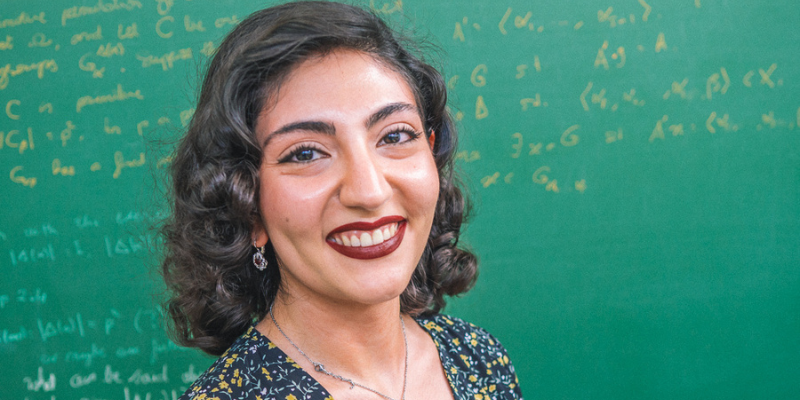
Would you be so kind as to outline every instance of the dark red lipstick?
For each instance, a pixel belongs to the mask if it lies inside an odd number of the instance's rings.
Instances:
[[[330,232],[326,241],[334,250],[348,257],[363,260],[383,257],[391,253],[397,249],[402,242],[406,225],[406,220],[399,216],[387,216],[372,222],[359,222],[343,225]],[[354,247],[337,244],[333,236],[335,234],[348,231],[373,231],[386,225],[396,223],[398,223],[397,230],[394,236],[383,242],[375,245],[364,247]]]

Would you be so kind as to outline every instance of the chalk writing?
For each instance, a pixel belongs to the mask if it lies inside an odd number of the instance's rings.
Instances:
[[[98,40],[103,40],[102,30],[102,26],[98,25],[95,31],[91,33],[87,32],[83,32],[73,35],[70,41],[71,45],[75,45],[83,41]]]
[[[123,154],[119,151],[114,152],[115,170],[113,174],[114,179],[120,178],[119,177],[123,168],[129,168],[140,167],[145,164],[145,153],[140,153],[138,159],[130,160],[125,160]]]
[[[75,6],[63,10],[61,20],[62,26],[65,26],[68,20],[98,13],[108,13],[120,10],[125,10],[130,11],[136,8],[141,9],[142,5],[140,1],[136,0],[129,0],[120,2],[119,0],[114,0],[110,3],[106,3],[102,0],[98,0],[98,4],[95,6]]]
[[[713,100],[713,94],[716,93],[726,94],[730,86],[731,81],[725,68],[720,68],[720,73],[715,73],[710,76],[707,80],[706,87],[706,100]],[[722,83],[720,83],[720,79],[722,79]]]
[[[139,36],[137,25],[138,24],[134,23],[129,26],[125,27],[121,24],[118,25],[117,37],[121,40],[130,39],[134,38]]]
[[[31,150],[35,149],[35,143],[33,139],[33,135],[32,128],[28,127],[27,130],[27,139],[23,139],[19,141],[15,141],[13,138],[20,134],[19,130],[12,130],[7,133],[0,131],[0,150],[4,147],[14,148],[18,149],[19,154],[24,154],[26,150],[30,149]]]
[[[29,335],[28,331],[24,327],[20,327],[15,331],[10,331],[7,329],[3,329],[0,332],[0,343],[7,345],[16,343],[21,342],[27,339]],[[0,302],[0,308],[3,308],[4,306],[2,302]],[[3,296],[7,300],[7,296]],[[2,301],[1,297],[0,301]]]
[[[680,83],[676,81],[672,83],[670,90],[667,90],[663,96],[662,96],[664,100],[669,99],[673,94],[677,95],[683,99],[687,99],[689,96],[686,91],[686,87],[688,83],[688,77]]]
[[[606,39],[603,43],[599,49],[596,57],[594,63],[594,67],[597,68],[601,66],[606,70],[610,69],[609,68],[609,62],[605,52],[609,48],[609,43]],[[625,66],[626,60],[626,55],[624,47],[619,46],[611,56],[611,59],[617,61],[616,68],[621,68]]]
[[[21,172],[24,168],[21,166],[17,166],[12,168],[9,174],[9,176],[12,182],[22,184],[20,185],[26,186],[32,188],[36,185],[37,181],[37,177],[27,177],[22,175]],[[14,260],[13,252],[12,254],[12,260]],[[17,263],[13,262],[14,266]]]
[[[168,365],[163,365],[159,373],[153,372],[144,372],[140,369],[136,369],[134,372],[127,380],[128,383],[132,383],[136,385],[145,385],[157,383],[169,383],[168,370]]]
[[[182,127],[186,127],[189,123],[191,119],[194,114],[195,109],[193,107],[192,109],[182,110],[179,115],[181,122]]]
[[[240,22],[237,16],[233,15],[229,17],[221,17],[216,19],[214,24],[216,28],[221,28],[227,25],[236,25]]]
[[[69,383],[72,388],[78,388],[89,385],[97,380],[97,374],[93,372],[94,373],[84,376],[77,374],[74,375],[70,378]]]
[[[163,15],[167,15],[174,4],[174,0],[156,0],[157,2],[157,10],[158,14]]]
[[[44,342],[53,337],[67,335],[76,335],[80,337],[85,337],[85,328],[81,314],[78,313],[73,316],[68,317],[65,322],[59,319],[54,322],[50,321],[45,321],[40,318],[37,318],[37,325],[41,340]]]
[[[107,134],[117,134],[117,135],[121,134],[121,129],[119,126],[111,124],[108,117],[104,117],[104,132]]]
[[[22,103],[18,100],[14,99],[8,101],[5,108],[6,114],[10,119],[15,120],[19,120],[21,117],[17,114],[12,113],[11,108],[13,106],[17,106],[21,104]]]
[[[159,37],[167,39],[173,36],[174,32],[170,31],[166,32],[162,29],[162,25],[166,22],[170,22],[170,23],[174,22],[174,17],[167,15],[158,20],[155,26],[156,33]]]
[[[212,56],[216,50],[216,48],[213,43],[213,42],[208,41],[203,44],[203,48],[200,51],[202,54],[208,57]]]
[[[71,122],[73,121],[66,121],[65,125],[67,125],[65,129],[61,131],[60,135],[60,139],[62,143],[62,147],[66,147],[67,142],[72,138],[73,130],[77,127]]]
[[[182,60],[192,59],[193,57],[191,48],[185,48],[177,51],[178,52],[172,51],[163,55],[158,57],[150,55],[146,56],[137,55],[136,58],[141,61],[142,67],[146,68],[156,64],[161,65],[162,69],[165,71],[172,69],[175,61]]]
[[[196,31],[202,32],[206,30],[202,23],[202,21],[195,21],[197,22],[192,21],[190,17],[187,14],[184,18],[184,26],[186,31],[189,32],[198,32]]]
[[[105,67],[99,68],[99,70],[96,63],[90,61],[86,61],[86,57],[91,56],[91,53],[85,53],[79,60],[79,67],[82,71],[91,72],[93,78],[102,78],[105,71]]]
[[[479,95],[476,100],[475,113],[476,120],[480,120],[485,118],[489,116],[489,111],[484,101],[483,96]]]
[[[4,41],[0,41],[0,50],[9,50],[13,49],[13,37],[7,35],[5,40]]]
[[[614,131],[606,131],[605,134],[605,142],[609,144],[612,143],[619,141],[623,139],[623,135],[622,128],[618,128],[618,130]]]
[[[59,158],[57,158],[52,160],[51,167],[52,173],[55,177],[57,175],[66,176],[75,176],[75,170],[74,166],[63,166]]]
[[[48,47],[53,43],[52,39],[47,38],[44,33],[35,33],[32,37],[29,43],[28,42],[28,47]]]
[[[574,186],[576,190],[582,194],[584,193],[587,188],[587,185],[585,179],[581,179],[583,180],[577,181],[575,182]]]
[[[111,257],[123,255],[129,255],[144,251],[152,247],[155,242],[151,235],[147,234],[148,235],[140,235],[136,237],[131,236],[124,239],[120,238],[114,242],[110,237],[106,236],[104,238],[106,251],[106,255],[111,258]]]
[[[117,43],[113,46],[110,42],[105,45],[100,45],[95,55],[102,57],[109,58],[115,55],[120,56],[125,55],[125,49],[123,43]]]
[[[100,104],[122,101],[133,99],[143,100],[144,98],[139,89],[131,92],[123,90],[122,84],[118,84],[115,92],[109,95],[95,96],[84,96],[78,99],[76,103],[76,111],[79,112],[86,106]]]
[[[27,376],[23,378],[23,381],[26,385],[27,390],[36,392],[40,391],[47,392],[54,391],[56,388],[57,380],[55,375],[51,373],[45,378],[43,367],[39,367],[36,378],[27,377]]]
[[[460,160],[466,163],[470,163],[475,161],[480,160],[480,153],[477,151],[459,151],[456,155],[455,159]]]
[[[72,362],[83,363],[86,367],[90,367],[95,360],[96,359],[102,359],[107,358],[107,355],[105,349],[96,345],[98,344],[92,343],[90,349],[86,351],[70,351],[66,353],[64,359],[68,362]]]
[[[53,72],[53,73],[58,71],[58,66],[55,60],[51,59],[48,59],[29,64],[18,64],[12,69],[11,64],[6,64],[4,67],[0,68],[0,90],[5,89],[8,85],[11,77],[14,77],[30,71],[36,71],[39,79],[43,79],[45,71]]]
[[[19,16],[15,18],[11,19],[5,19],[0,22],[0,29],[4,28],[11,27],[28,24],[32,24],[37,22],[42,24],[46,24],[45,12],[41,12],[34,15],[30,15],[25,12],[21,12]]]
[[[657,38],[655,48],[655,52],[658,53],[668,48],[665,38],[664,32],[660,32],[662,33],[659,33]]]
[[[392,14],[396,12],[402,12],[403,8],[403,4],[402,0],[395,0],[392,2],[388,2],[384,3],[380,8],[375,5],[375,0],[370,0],[369,6],[371,10],[377,13],[388,14]]]
[[[472,84],[476,87],[482,87],[486,85],[486,80],[485,75],[488,71],[488,67],[484,64],[480,64],[474,68],[472,72],[470,80]]]

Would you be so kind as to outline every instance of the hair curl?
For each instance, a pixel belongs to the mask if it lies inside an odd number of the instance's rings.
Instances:
[[[310,1],[285,4],[256,12],[240,23],[221,43],[204,79],[195,114],[176,151],[171,169],[173,199],[171,216],[162,227],[166,245],[161,271],[171,296],[166,302],[172,336],[179,344],[199,348],[210,354],[219,355],[255,321],[265,316],[280,287],[280,274],[273,249],[268,244],[265,256],[271,266],[261,273],[252,266],[251,232],[258,215],[258,173],[262,155],[254,130],[259,111],[295,66],[312,56],[323,55],[337,49],[351,49],[369,54],[402,75],[414,92],[427,136],[435,131],[434,156],[439,175],[440,191],[429,239],[411,280],[401,296],[401,311],[414,315],[438,311],[445,306],[445,295],[452,296],[467,292],[474,283],[477,273],[477,259],[471,252],[457,247],[461,227],[468,209],[453,170],[457,136],[455,127],[446,108],[447,96],[444,80],[435,69],[410,52],[379,17],[360,8],[336,3]]]

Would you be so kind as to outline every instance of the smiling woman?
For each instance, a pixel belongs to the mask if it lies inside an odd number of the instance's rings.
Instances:
[[[503,347],[486,330],[438,313],[445,303],[444,296],[462,294],[474,284],[477,265],[474,255],[457,247],[465,206],[452,169],[457,134],[446,110],[446,90],[441,74],[399,44],[392,31],[375,15],[355,7],[326,2],[298,2],[259,11],[242,22],[221,44],[206,76],[194,118],[177,151],[172,170],[174,188],[173,217],[165,229],[167,249],[162,271],[172,296],[167,305],[176,341],[222,357],[187,391],[183,398],[435,399],[522,398],[516,376]]]

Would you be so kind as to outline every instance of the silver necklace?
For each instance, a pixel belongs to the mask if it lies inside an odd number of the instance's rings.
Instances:
[[[297,351],[313,365],[315,371],[323,373],[331,377],[350,384],[351,391],[356,386],[374,393],[388,400],[397,400],[376,390],[356,382],[351,379],[333,373],[327,370],[324,365],[313,360],[291,340],[281,328],[274,317],[271,304],[269,311],[269,314],[276,327],[284,337]],[[401,315],[401,326],[403,335],[405,356],[404,367],[403,388],[400,400],[405,400],[406,385],[407,381],[408,357],[408,349],[406,332],[404,320]]]

